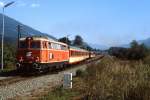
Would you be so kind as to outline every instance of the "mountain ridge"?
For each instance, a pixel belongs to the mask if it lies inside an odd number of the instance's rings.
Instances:
[[[143,43],[146,47],[150,48],[150,38],[146,38],[148,39],[141,40],[137,40],[138,43],[141,44]],[[124,44],[122,45],[116,47],[119,47],[130,48],[130,44]]]
[[[14,19],[5,15],[5,33],[4,35],[5,41],[9,41],[10,39],[10,42],[14,42],[15,41],[16,43],[18,35],[17,29],[17,25],[21,25],[22,26],[21,29],[21,35],[24,36],[35,36],[33,35],[40,36],[48,36],[48,37],[53,39],[56,40],[57,40],[56,38],[51,35],[47,34],[48,33],[43,33],[38,30],[35,29],[29,26],[22,23],[21,22]],[[1,26],[0,31],[1,34],[2,33],[2,15],[0,12],[0,28]],[[1,35],[0,33],[0,37]]]

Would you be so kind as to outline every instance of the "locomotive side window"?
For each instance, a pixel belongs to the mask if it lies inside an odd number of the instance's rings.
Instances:
[[[52,47],[51,43],[49,41],[48,46],[50,50]]]
[[[42,45],[43,43],[43,48],[47,48],[47,43],[48,42],[44,41],[43,41]]]
[[[55,49],[56,49],[56,44],[55,43],[51,43],[52,48]]]
[[[63,45],[61,45],[61,50],[67,50],[67,47]]]
[[[31,48],[40,48],[40,42],[34,41],[32,41],[31,44]]]
[[[61,45],[59,44],[57,44],[57,48],[55,49],[60,50],[61,50]]]
[[[27,48],[27,43],[24,41],[20,41],[19,46],[19,48]]]
[[[57,50],[61,50],[61,45],[56,43],[51,43],[52,48]]]

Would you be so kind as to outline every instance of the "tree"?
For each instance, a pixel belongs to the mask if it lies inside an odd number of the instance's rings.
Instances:
[[[137,48],[139,45],[137,41],[135,40],[133,40],[130,44],[131,48]]]
[[[65,43],[69,45],[71,44],[71,41],[68,39],[70,38],[64,37],[61,38],[57,41]]]
[[[94,50],[93,49],[91,46],[87,45],[86,49],[90,51]]]
[[[148,48],[143,44],[138,44],[138,42],[134,40],[133,40],[130,45],[131,45],[131,48],[129,48],[127,56],[128,59],[135,60],[144,59],[146,56],[148,52]]]
[[[73,45],[78,46],[82,46],[83,44],[83,40],[81,36],[77,35],[76,36],[74,40]]]
[[[16,56],[16,46],[10,43],[5,43],[4,46],[4,68],[8,68],[13,67],[15,66]],[[1,56],[1,49],[0,50],[0,58]],[[0,60],[1,61],[1,57]],[[1,47],[1,44],[0,46]],[[0,62],[0,63],[1,63],[2,62]]]
[[[147,47],[143,44],[138,44],[138,42],[134,40],[134,41],[131,42],[131,48],[125,48],[117,47],[113,47],[109,49],[109,54],[117,57],[120,58],[132,60],[142,60],[148,55],[149,51]]]

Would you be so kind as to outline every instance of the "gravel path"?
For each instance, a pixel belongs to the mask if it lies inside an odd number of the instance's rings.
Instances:
[[[84,69],[82,70],[86,69],[86,65],[82,65],[82,66],[75,67],[64,71],[60,72],[57,74],[53,74],[41,76],[31,79],[23,81],[22,81],[15,83],[12,84],[7,86],[0,86],[0,100],[5,100],[9,98],[12,98],[18,96],[24,96],[29,95],[32,93],[30,92],[39,88],[44,88],[42,87],[50,85],[52,87],[56,86],[62,83],[63,74],[66,72],[70,72],[74,74],[72,75],[75,75],[76,70],[80,69]]]
[[[11,77],[4,77],[0,76],[0,80],[8,79],[9,78],[13,78]]]

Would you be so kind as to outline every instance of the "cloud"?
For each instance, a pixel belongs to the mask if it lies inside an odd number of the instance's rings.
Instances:
[[[0,1],[0,8],[4,6],[4,2]]]
[[[32,3],[34,4],[31,4],[32,9],[33,8],[40,7],[40,4]]]

